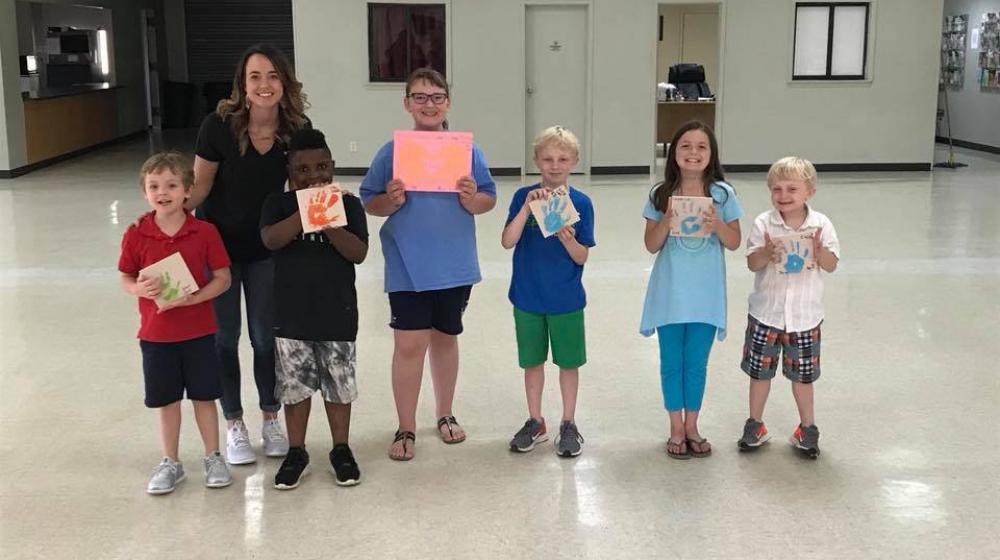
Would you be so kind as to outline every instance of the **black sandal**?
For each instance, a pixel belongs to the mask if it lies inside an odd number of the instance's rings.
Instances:
[[[413,459],[413,455],[406,456],[406,440],[411,441],[411,451],[413,445],[415,442],[415,434],[411,431],[406,431],[396,430],[394,437],[393,444],[403,441],[403,455],[398,457],[392,455],[390,451],[389,455],[390,459],[398,461],[408,461]]]
[[[444,416],[438,419],[437,424],[439,434],[443,442],[447,444],[455,444],[464,442],[467,436],[464,433],[459,440],[454,437],[453,426],[460,426],[454,416]],[[448,434],[450,439],[446,439],[441,429],[443,426],[447,426]]]

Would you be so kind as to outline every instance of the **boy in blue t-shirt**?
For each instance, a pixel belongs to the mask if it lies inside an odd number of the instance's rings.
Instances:
[[[525,369],[525,389],[530,417],[509,443],[512,451],[529,452],[538,443],[548,439],[545,421],[541,413],[541,402],[544,383],[544,364],[548,356],[548,345],[551,340],[553,363],[560,367],[560,384],[563,401],[563,416],[555,443],[561,457],[575,457],[581,453],[583,441],[575,423],[579,367],[586,363],[584,312],[586,297],[582,282],[583,266],[588,258],[589,248],[595,246],[593,204],[585,194],[568,185],[568,177],[579,161],[579,141],[571,131],[559,126],[544,129],[534,140],[534,161],[542,175],[541,183],[520,188],[513,197],[501,243],[505,249],[514,248],[513,267],[509,298],[513,305],[520,367]],[[528,207],[531,201],[549,198],[553,190],[564,185],[568,187],[569,198],[581,218],[575,225],[563,227],[546,239]]]

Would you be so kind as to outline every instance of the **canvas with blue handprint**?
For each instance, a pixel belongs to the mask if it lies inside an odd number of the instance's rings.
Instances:
[[[579,214],[570,198],[568,190],[564,185],[551,190],[548,199],[539,199],[529,203],[529,208],[543,235],[546,238],[554,234],[564,227],[577,223],[580,219]]]
[[[810,271],[816,269],[813,240],[813,231],[807,232],[798,232],[791,234],[772,237],[772,241],[778,248],[780,259],[776,266],[779,273],[784,274],[796,274],[806,271]]]
[[[139,275],[145,277],[154,277],[160,279],[160,295],[155,299],[155,303],[161,308],[170,302],[182,296],[196,292],[199,288],[194,278],[180,253],[176,252],[169,256],[139,271]]]
[[[676,195],[671,197],[670,236],[679,237],[705,237],[709,235],[703,224],[703,214],[709,213],[713,203],[711,197],[689,197]]]

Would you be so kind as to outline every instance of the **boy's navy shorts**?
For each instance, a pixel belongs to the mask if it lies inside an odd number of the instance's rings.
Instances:
[[[189,400],[209,401],[221,398],[222,392],[220,373],[220,363],[215,349],[214,334],[198,338],[177,342],[163,343],[140,340],[145,384],[145,405],[150,408],[159,408],[180,400],[186,395]]]

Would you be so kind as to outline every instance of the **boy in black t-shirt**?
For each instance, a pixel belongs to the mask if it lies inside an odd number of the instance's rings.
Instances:
[[[262,209],[261,234],[264,245],[272,251],[275,265],[274,296],[274,325],[276,360],[276,396],[284,406],[290,446],[289,452],[275,477],[274,486],[279,489],[294,489],[308,471],[309,457],[305,449],[305,437],[312,395],[317,390],[322,392],[334,447],[329,456],[338,485],[348,486],[360,483],[360,473],[348,444],[351,402],[357,398],[355,342],[358,328],[358,317],[354,267],[366,258],[368,235],[364,210],[359,199],[351,193],[341,192],[348,223],[344,228],[329,228],[313,233],[304,234],[295,190],[330,184],[333,177],[334,163],[323,133],[304,128],[290,138],[288,157],[289,192],[268,196]]]

